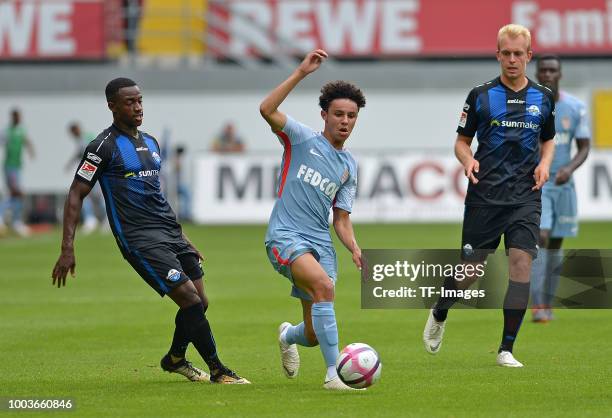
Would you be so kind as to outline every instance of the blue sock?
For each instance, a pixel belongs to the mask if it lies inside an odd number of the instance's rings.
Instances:
[[[544,248],[539,248],[537,258],[533,260],[530,280],[531,286],[530,285],[532,302],[531,304],[533,308],[541,308],[544,303],[544,294],[545,290],[544,286],[546,281],[548,260],[549,251]]]
[[[563,251],[560,249],[552,249],[548,250],[549,254],[548,259],[546,273],[547,279],[543,289],[543,298],[544,296],[543,304],[548,308],[552,307],[553,300],[558,286],[563,259]]]
[[[293,326],[287,328],[284,339],[287,344],[297,344],[301,346],[311,347],[316,344],[313,344],[306,338],[304,330],[305,330],[305,325],[302,321],[300,324]]]
[[[338,344],[338,333],[334,309],[333,302],[319,302],[312,305],[312,317],[313,327],[316,335],[327,367],[334,366],[339,353]],[[331,378],[336,377],[331,375]]]

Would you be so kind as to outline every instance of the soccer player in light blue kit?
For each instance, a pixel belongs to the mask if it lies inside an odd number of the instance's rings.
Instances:
[[[354,157],[343,147],[355,125],[360,108],[365,107],[365,99],[361,91],[352,84],[342,81],[331,82],[323,86],[319,100],[324,127],[323,132],[316,132],[277,109],[302,78],[318,69],[327,56],[325,51],[319,49],[309,53],[293,73],[264,99],[260,106],[260,113],[280,140],[284,148],[277,198],[270,219],[265,241],[268,256],[274,268],[290,280],[293,286],[291,295],[301,300],[304,321],[295,326],[285,321],[279,328],[279,342],[282,366],[287,378],[297,377],[300,362],[296,345],[308,347],[319,345],[327,367],[324,388],[334,390],[352,390],[337,377],[335,362],[338,355],[338,335],[334,307],[334,290],[337,277],[337,261],[329,229],[329,212],[333,208],[333,225],[339,239],[352,254],[353,263],[361,270],[361,251],[355,239],[352,224],[349,218],[356,192],[357,168]]]
[[[586,159],[589,153],[590,139],[586,107],[581,101],[559,89],[559,81],[562,75],[560,57],[553,55],[541,56],[537,61],[536,75],[540,83],[548,87],[554,92],[556,105],[555,125],[556,129],[554,158],[550,170],[550,180],[544,185],[542,193],[542,210],[538,256],[532,267],[531,289],[532,305],[532,318],[534,322],[546,322],[553,319],[551,305],[559,280],[562,257],[561,247],[564,238],[576,236],[578,230],[576,193],[572,174]],[[577,151],[571,158],[571,143],[573,138],[576,142]]]

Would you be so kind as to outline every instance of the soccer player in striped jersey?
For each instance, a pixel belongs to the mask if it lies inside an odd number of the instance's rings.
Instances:
[[[552,320],[552,302],[558,285],[562,255],[561,247],[564,238],[576,236],[578,231],[576,192],[572,174],[587,158],[590,146],[590,134],[586,107],[584,103],[566,92],[559,89],[559,83],[562,76],[560,58],[555,55],[544,55],[537,59],[536,75],[539,82],[552,90],[556,101],[555,130],[555,152],[550,171],[550,179],[545,184],[542,190],[542,211],[538,257],[533,263],[531,280],[532,318],[534,322],[546,322]],[[572,140],[575,140],[577,151],[572,158],[571,154]]]
[[[207,381],[223,384],[249,384],[248,380],[240,377],[221,362],[206,313],[208,301],[203,282],[202,256],[193,244],[188,240],[161,190],[159,174],[162,162],[159,144],[155,138],[138,129],[143,120],[142,94],[137,84],[132,79],[118,78],[109,82],[105,92],[108,106],[113,115],[113,123],[86,147],[72,183],[64,206],[63,235],[60,256],[52,271],[53,283],[60,287],[65,285],[68,271],[74,276],[75,268],[74,237],[83,201],[99,180],[104,196],[109,222],[121,254],[140,276],[161,296],[168,295],[179,307],[175,319],[175,331],[169,351],[161,360],[160,365],[164,371],[181,374],[191,381]],[[208,366],[210,375],[191,364],[184,356],[191,342]]]
[[[501,28],[498,33],[496,54],[501,70],[500,76],[471,90],[461,113],[455,145],[455,154],[463,166],[469,181],[465,204],[462,238],[462,259],[467,263],[482,263],[490,252],[497,248],[503,234],[505,247],[509,254],[509,282],[503,306],[504,319],[501,343],[498,350],[497,363],[504,367],[523,367],[522,363],[515,359],[512,350],[528,305],[532,258],[536,257],[541,215],[541,189],[548,179],[550,166],[553,157],[555,129],[554,120],[555,105],[552,91],[528,79],[525,74],[527,64],[532,56],[530,31],[521,25],[511,24]],[[431,311],[424,330],[423,339],[427,351],[434,355],[440,348],[449,309],[457,298],[441,297]],[[460,281],[450,277],[444,283],[444,289],[466,288],[474,281],[474,277]],[[476,135],[479,147],[473,156],[470,145]]]
[[[365,106],[365,97],[355,85],[342,81],[330,82],[322,87],[319,101],[324,127],[323,132],[317,132],[277,109],[301,80],[318,69],[327,56],[325,51],[319,49],[309,53],[293,73],[264,99],[260,106],[260,113],[280,140],[284,151],[277,198],[269,222],[265,243],[269,259],[275,269],[292,282],[292,296],[299,298],[302,306],[303,321],[296,325],[285,322],[279,326],[279,342],[282,366],[287,377],[296,378],[299,367],[299,356],[296,345],[308,347],[319,345],[327,368],[323,387],[332,390],[351,390],[339,380],[334,364],[338,355],[338,334],[334,308],[335,284],[337,277],[337,261],[329,229],[329,212],[333,209],[333,226],[340,240],[351,253],[356,266],[361,269],[361,251],[356,242],[350,217],[356,192],[357,168],[354,158],[344,146],[354,127],[360,110]]]

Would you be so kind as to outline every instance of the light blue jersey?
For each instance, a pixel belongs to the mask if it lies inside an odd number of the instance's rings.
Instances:
[[[576,194],[573,179],[562,185],[555,185],[555,178],[558,170],[571,161],[571,142],[577,138],[584,139],[590,139],[590,131],[588,125],[586,106],[576,98],[564,92],[560,92],[559,99],[556,103],[555,127],[556,129],[554,158],[551,165],[549,181],[544,185],[541,198],[542,202],[542,210],[540,228],[549,231],[552,238],[560,238],[576,236],[578,231],[577,204]]]
[[[348,150],[336,150],[323,135],[287,116],[287,121],[281,132],[276,132],[285,149],[279,178],[278,195],[270,218],[265,240],[267,244],[272,241],[284,236],[296,235],[305,240],[322,247],[327,247],[332,245],[329,229],[329,216],[331,207],[336,207],[351,213],[356,192],[357,164]]]
[[[560,168],[568,164],[571,160],[571,143],[574,138],[586,139],[590,139],[590,132],[588,124],[586,107],[581,101],[565,92],[561,91],[558,100],[555,105],[556,109],[555,120],[555,129],[556,129],[554,158],[550,168],[550,174],[549,185],[554,185],[555,175]]]

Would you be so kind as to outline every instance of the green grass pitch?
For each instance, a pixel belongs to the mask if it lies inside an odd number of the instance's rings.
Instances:
[[[360,310],[358,273],[345,249],[338,247],[339,271],[336,306],[341,344],[367,342],[379,351],[384,366],[380,383],[362,393],[330,393],[322,389],[324,369],[318,348],[300,349],[302,365],[298,379],[289,381],[281,373],[276,340],[278,324],[284,320],[299,321],[301,313],[298,301],[289,296],[289,283],[270,268],[263,246],[264,226],[186,227],[186,231],[205,256],[206,286],[210,301],[209,315],[222,360],[254,383],[249,386],[221,386],[186,382],[181,376],[163,373],[157,364],[169,345],[176,308],[168,298],[161,299],[136,274],[122,258],[111,235],[76,236],[77,278],[69,280],[67,289],[52,288],[50,273],[59,251],[60,231],[24,240],[9,238],[0,241],[0,397],[73,398],[76,410],[56,416],[194,416],[318,416],[513,417],[565,416],[570,417],[600,417],[612,415],[612,311],[603,310],[557,310],[557,320],[544,326],[525,321],[514,351],[526,367],[518,370],[498,368],[494,363],[501,332],[500,310],[458,310],[450,313],[443,349],[436,357],[426,354],[420,338],[427,312],[423,310]],[[460,225],[356,225],[356,233],[362,248],[457,248],[460,235]],[[610,248],[611,223],[582,224],[579,238],[566,241],[566,248]],[[199,366],[204,364],[191,347],[187,355]],[[38,412],[18,412],[14,416],[40,416]]]

